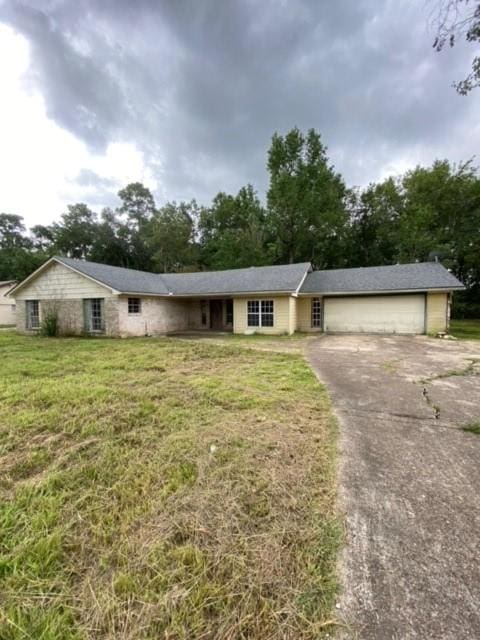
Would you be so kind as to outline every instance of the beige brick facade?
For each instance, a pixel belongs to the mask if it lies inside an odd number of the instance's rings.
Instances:
[[[140,313],[128,313],[128,296],[121,296],[116,299],[118,323],[118,334],[123,337],[130,336],[158,335],[170,332],[187,330],[189,317],[188,312],[188,302],[172,300],[158,297],[141,297]]]
[[[104,334],[108,336],[136,336],[155,335],[192,330],[221,330],[244,334],[256,333],[271,334],[291,334],[296,331],[309,332],[320,332],[322,327],[312,327],[312,302],[314,295],[279,294],[223,295],[206,294],[211,298],[182,297],[182,293],[163,293],[163,289],[159,287],[159,295],[136,295],[140,300],[140,310],[129,309],[127,294],[119,294],[129,280],[124,281],[116,275],[113,288],[101,284],[88,275],[79,272],[78,260],[71,267],[53,260],[45,265],[44,269],[21,285],[15,295],[17,329],[19,333],[37,333],[26,329],[26,306],[28,300],[36,300],[39,304],[40,324],[50,312],[57,316],[59,333],[63,335],[82,335],[90,323],[85,317],[90,305],[85,304],[85,300],[102,299]],[[432,293],[421,294],[422,305],[426,299],[425,313],[421,311],[421,328],[415,328],[415,333],[426,331],[430,334],[448,330],[449,314],[449,293]],[[386,318],[383,329],[395,331],[395,321],[402,314],[398,302],[408,302],[408,297],[377,296],[374,301],[377,306],[370,305],[376,318],[382,312]],[[247,309],[249,300],[273,300],[273,326],[248,326]],[[359,314],[359,301],[369,301],[364,297],[354,302],[346,300],[347,311],[354,320]],[[227,324],[227,310],[230,300],[233,304],[233,326]],[[326,298],[326,307],[332,306],[330,298]],[[106,282],[113,282],[105,277]]]

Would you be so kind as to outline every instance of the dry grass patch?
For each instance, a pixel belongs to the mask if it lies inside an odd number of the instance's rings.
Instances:
[[[332,628],[332,607],[336,592],[335,563],[340,534],[335,514],[335,432],[325,391],[299,355],[261,352],[238,347],[172,339],[98,340],[24,338],[0,334],[1,377],[0,382],[0,582],[0,637],[5,640],[36,639],[161,638],[170,639],[315,638]]]

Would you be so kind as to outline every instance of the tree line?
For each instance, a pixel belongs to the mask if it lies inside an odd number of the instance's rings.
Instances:
[[[151,191],[140,183],[131,183],[118,192],[119,206],[96,213],[83,203],[70,205],[58,221],[50,225],[36,225],[27,231],[20,215],[0,213],[0,279],[23,279],[51,255],[58,254],[147,271],[168,272],[223,269],[307,261],[320,269],[381,265],[438,259],[469,287],[468,292],[457,297],[456,316],[480,317],[480,177],[472,161],[454,165],[445,160],[435,162],[429,167],[417,167],[400,176],[391,177],[362,189],[349,187],[332,165],[320,135],[313,129],[304,134],[296,127],[285,135],[273,134],[266,163],[270,178],[266,203],[262,203],[252,184],[242,187],[236,195],[219,192],[208,206],[200,206],[195,202],[169,202],[158,208]]]

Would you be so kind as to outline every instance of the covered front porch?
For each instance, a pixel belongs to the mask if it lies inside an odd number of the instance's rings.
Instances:
[[[234,311],[233,298],[226,298],[210,297],[212,298],[190,299],[185,302],[188,310],[188,330],[198,331],[233,332],[234,320]]]

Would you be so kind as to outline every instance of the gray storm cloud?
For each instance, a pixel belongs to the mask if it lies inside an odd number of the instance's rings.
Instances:
[[[379,177],[386,167],[407,156],[414,162],[428,162],[439,156],[455,160],[466,159],[476,153],[471,131],[476,125],[479,96],[459,97],[450,85],[468,70],[471,53],[465,46],[438,55],[431,47],[433,34],[427,30],[428,16],[423,2],[336,1],[300,0],[294,2],[214,1],[126,0],[25,2],[9,1],[0,4],[0,20],[22,34],[31,46],[31,64],[27,78],[44,96],[49,117],[86,143],[93,152],[102,152],[110,142],[132,142],[142,151],[166,198],[208,200],[219,190],[234,191],[249,181],[262,193],[267,186],[266,153],[273,131],[284,132],[294,126],[317,128],[329,148],[332,160],[349,184],[364,184]],[[78,184],[89,176],[87,167],[79,176]]]

